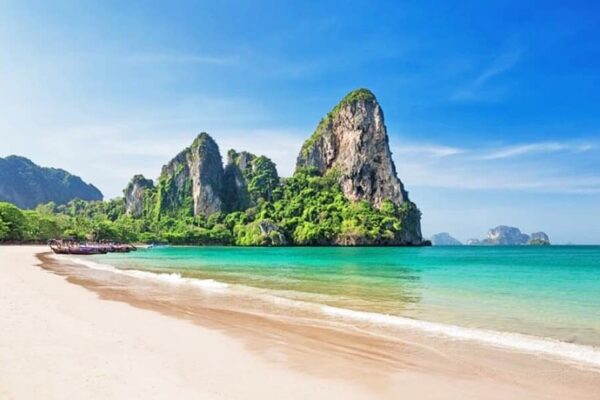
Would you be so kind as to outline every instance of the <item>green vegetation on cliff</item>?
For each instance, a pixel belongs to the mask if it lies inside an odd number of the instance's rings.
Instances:
[[[161,215],[158,219],[152,211],[139,218],[134,218],[126,214],[123,198],[104,202],[88,202],[77,200],[61,206],[50,203],[31,211],[23,211],[8,203],[0,203],[0,241],[43,241],[58,237],[94,240],[110,240],[126,242],[165,242],[173,244],[216,244],[249,246],[268,245],[382,245],[395,244],[421,215],[413,203],[407,202],[399,206],[386,201],[379,210],[367,202],[350,202],[344,196],[333,173],[322,177],[316,169],[308,168],[300,170],[290,178],[284,179],[271,191],[271,202],[260,196],[255,205],[245,210],[228,213],[215,213],[208,217],[191,215],[186,213]],[[256,178],[260,181],[264,177],[259,174]]]
[[[225,202],[225,210],[229,212],[243,210],[256,205],[262,201],[271,201],[273,192],[279,184],[280,180],[274,163],[268,158],[264,156],[259,156],[246,152],[242,152],[238,153],[232,149],[228,153],[228,161],[224,171],[224,186],[222,192],[222,196]]]
[[[358,89],[345,96],[320,123],[315,132],[305,145],[321,140],[311,153],[311,162],[298,163],[293,177],[280,179],[275,165],[268,157],[230,150],[224,167],[217,143],[206,133],[199,134],[191,145],[164,165],[156,184],[137,174],[124,191],[124,197],[106,202],[73,200],[63,205],[48,203],[28,212],[6,204],[0,206],[0,241],[41,241],[56,237],[129,242],[166,242],[174,244],[216,244],[249,246],[272,245],[421,245],[420,212],[414,203],[410,202],[396,174],[389,150],[382,114],[373,93],[366,89]],[[325,167],[322,155],[344,153],[344,161]],[[353,133],[357,129],[361,130],[361,146],[348,147],[347,132]],[[364,102],[361,106],[346,107],[348,118],[335,120],[343,106]],[[358,128],[354,121],[365,121]]]
[[[345,105],[362,101],[376,101],[376,97],[369,89],[359,88],[348,93],[326,116],[322,118],[314,132],[303,144],[301,151],[302,157],[308,157],[308,152],[315,142],[320,139],[327,127],[335,118],[339,112]]]

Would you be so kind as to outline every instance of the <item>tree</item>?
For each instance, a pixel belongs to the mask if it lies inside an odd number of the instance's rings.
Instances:
[[[12,204],[4,202],[0,202],[0,220],[4,222],[1,224],[5,226],[0,230],[5,231],[3,240],[18,241],[25,239],[26,233],[26,219],[21,210]]]
[[[9,231],[9,227],[7,223],[3,221],[1,217],[0,218],[0,241],[4,240],[8,235]]]

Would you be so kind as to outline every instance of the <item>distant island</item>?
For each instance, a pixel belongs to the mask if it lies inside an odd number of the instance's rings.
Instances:
[[[529,235],[522,233],[519,228],[501,225],[488,231],[486,238],[481,240],[477,239],[470,239],[467,241],[467,245],[550,245],[550,240],[547,234],[543,232],[536,232]]]
[[[430,240],[433,246],[461,246],[462,244],[461,242],[453,237],[448,233],[447,232],[443,232],[441,233],[435,234],[430,237]]]
[[[58,204],[65,204],[72,200],[77,199],[92,201],[99,201],[103,199],[103,195],[95,186],[85,183],[81,178],[61,169],[40,167],[27,158],[13,155],[5,158],[0,158],[0,201],[12,203],[21,208],[26,209],[34,208],[40,204],[51,202]]]
[[[77,200],[66,201],[60,196],[41,196],[26,203],[5,199],[23,208],[31,208],[36,203],[51,202],[37,207],[35,211],[21,211],[6,203],[0,205],[0,240],[43,240],[54,237],[132,242],[166,242],[174,244],[224,244],[248,246],[277,245],[369,245],[419,246],[431,244],[422,238],[420,221],[421,213],[409,196],[397,174],[391,155],[382,109],[373,93],[365,88],[349,92],[321,121],[313,134],[304,143],[297,158],[295,174],[289,178],[280,178],[275,165],[268,157],[229,149],[224,167],[218,145],[208,133],[200,133],[188,148],[183,150],[164,166],[156,182],[139,175],[134,176],[124,190],[124,197],[103,202],[100,193],[82,193]],[[18,183],[29,185],[28,176],[21,176]]]

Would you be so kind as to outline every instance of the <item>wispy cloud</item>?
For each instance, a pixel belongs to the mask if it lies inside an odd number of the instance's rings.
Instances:
[[[421,144],[408,144],[410,145],[399,146],[392,149],[393,153],[397,155],[408,154],[420,154],[427,155],[435,157],[446,157],[464,153],[465,150],[460,148],[448,146],[439,145]]]
[[[494,78],[509,71],[517,65],[521,57],[522,51],[520,47],[516,46],[512,46],[495,57],[492,62],[488,65],[474,78],[469,81],[464,85],[456,90],[451,96],[451,100],[458,101],[467,101],[482,100],[486,98],[485,94],[486,84]]]
[[[424,187],[478,190],[509,190],[529,192],[566,193],[600,193],[600,149],[595,142],[538,142],[509,146],[497,146],[481,144],[477,147],[466,147],[460,148],[442,145],[422,145],[411,143],[394,145],[394,155],[398,173],[408,187],[420,186]]]
[[[155,64],[198,64],[224,66],[229,65],[234,65],[239,61],[239,57],[234,55],[212,55],[191,53],[161,52],[149,52],[147,53],[136,53],[128,55],[123,58],[125,62],[138,65]]]
[[[557,143],[559,142],[541,142],[539,143],[533,143],[506,147],[492,151],[482,156],[481,159],[486,160],[494,160],[527,155],[532,154],[564,152],[585,152],[593,149],[593,145],[589,144]]]

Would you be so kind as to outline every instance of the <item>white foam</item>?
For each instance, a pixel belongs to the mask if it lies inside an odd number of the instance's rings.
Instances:
[[[490,330],[468,328],[445,324],[419,320],[397,316],[352,310],[322,305],[321,309],[323,313],[331,317],[335,317],[353,321],[357,321],[398,328],[417,330],[432,335],[457,340],[473,341],[492,346],[512,350],[549,356],[574,363],[600,368],[600,349],[590,346],[568,343],[553,339],[515,333],[501,332]]]
[[[194,286],[203,289],[223,291],[229,286],[228,284],[211,279],[202,279],[182,277],[180,273],[157,273],[131,269],[132,270],[121,269],[108,265],[94,262],[89,260],[85,260],[77,258],[69,258],[69,260],[92,269],[105,271],[140,279],[151,280],[167,283],[174,285],[185,285]]]
[[[407,329],[423,332],[430,335],[455,340],[471,341],[500,348],[546,356],[578,365],[600,368],[600,349],[590,346],[564,342],[554,339],[515,333],[462,327],[453,325],[420,320],[392,315],[353,310],[296,300],[270,294],[255,288],[239,285],[234,285],[239,289],[248,294],[252,294],[271,302],[288,307],[309,308],[315,311],[319,311],[328,317],[342,320],[346,322],[359,322],[394,328]],[[175,285],[188,285],[211,291],[222,291],[229,288],[228,284],[210,279],[185,278],[178,273],[159,273],[137,270],[123,270],[111,266],[77,258],[69,258],[69,260],[93,269],[106,271],[136,278],[152,280]]]

